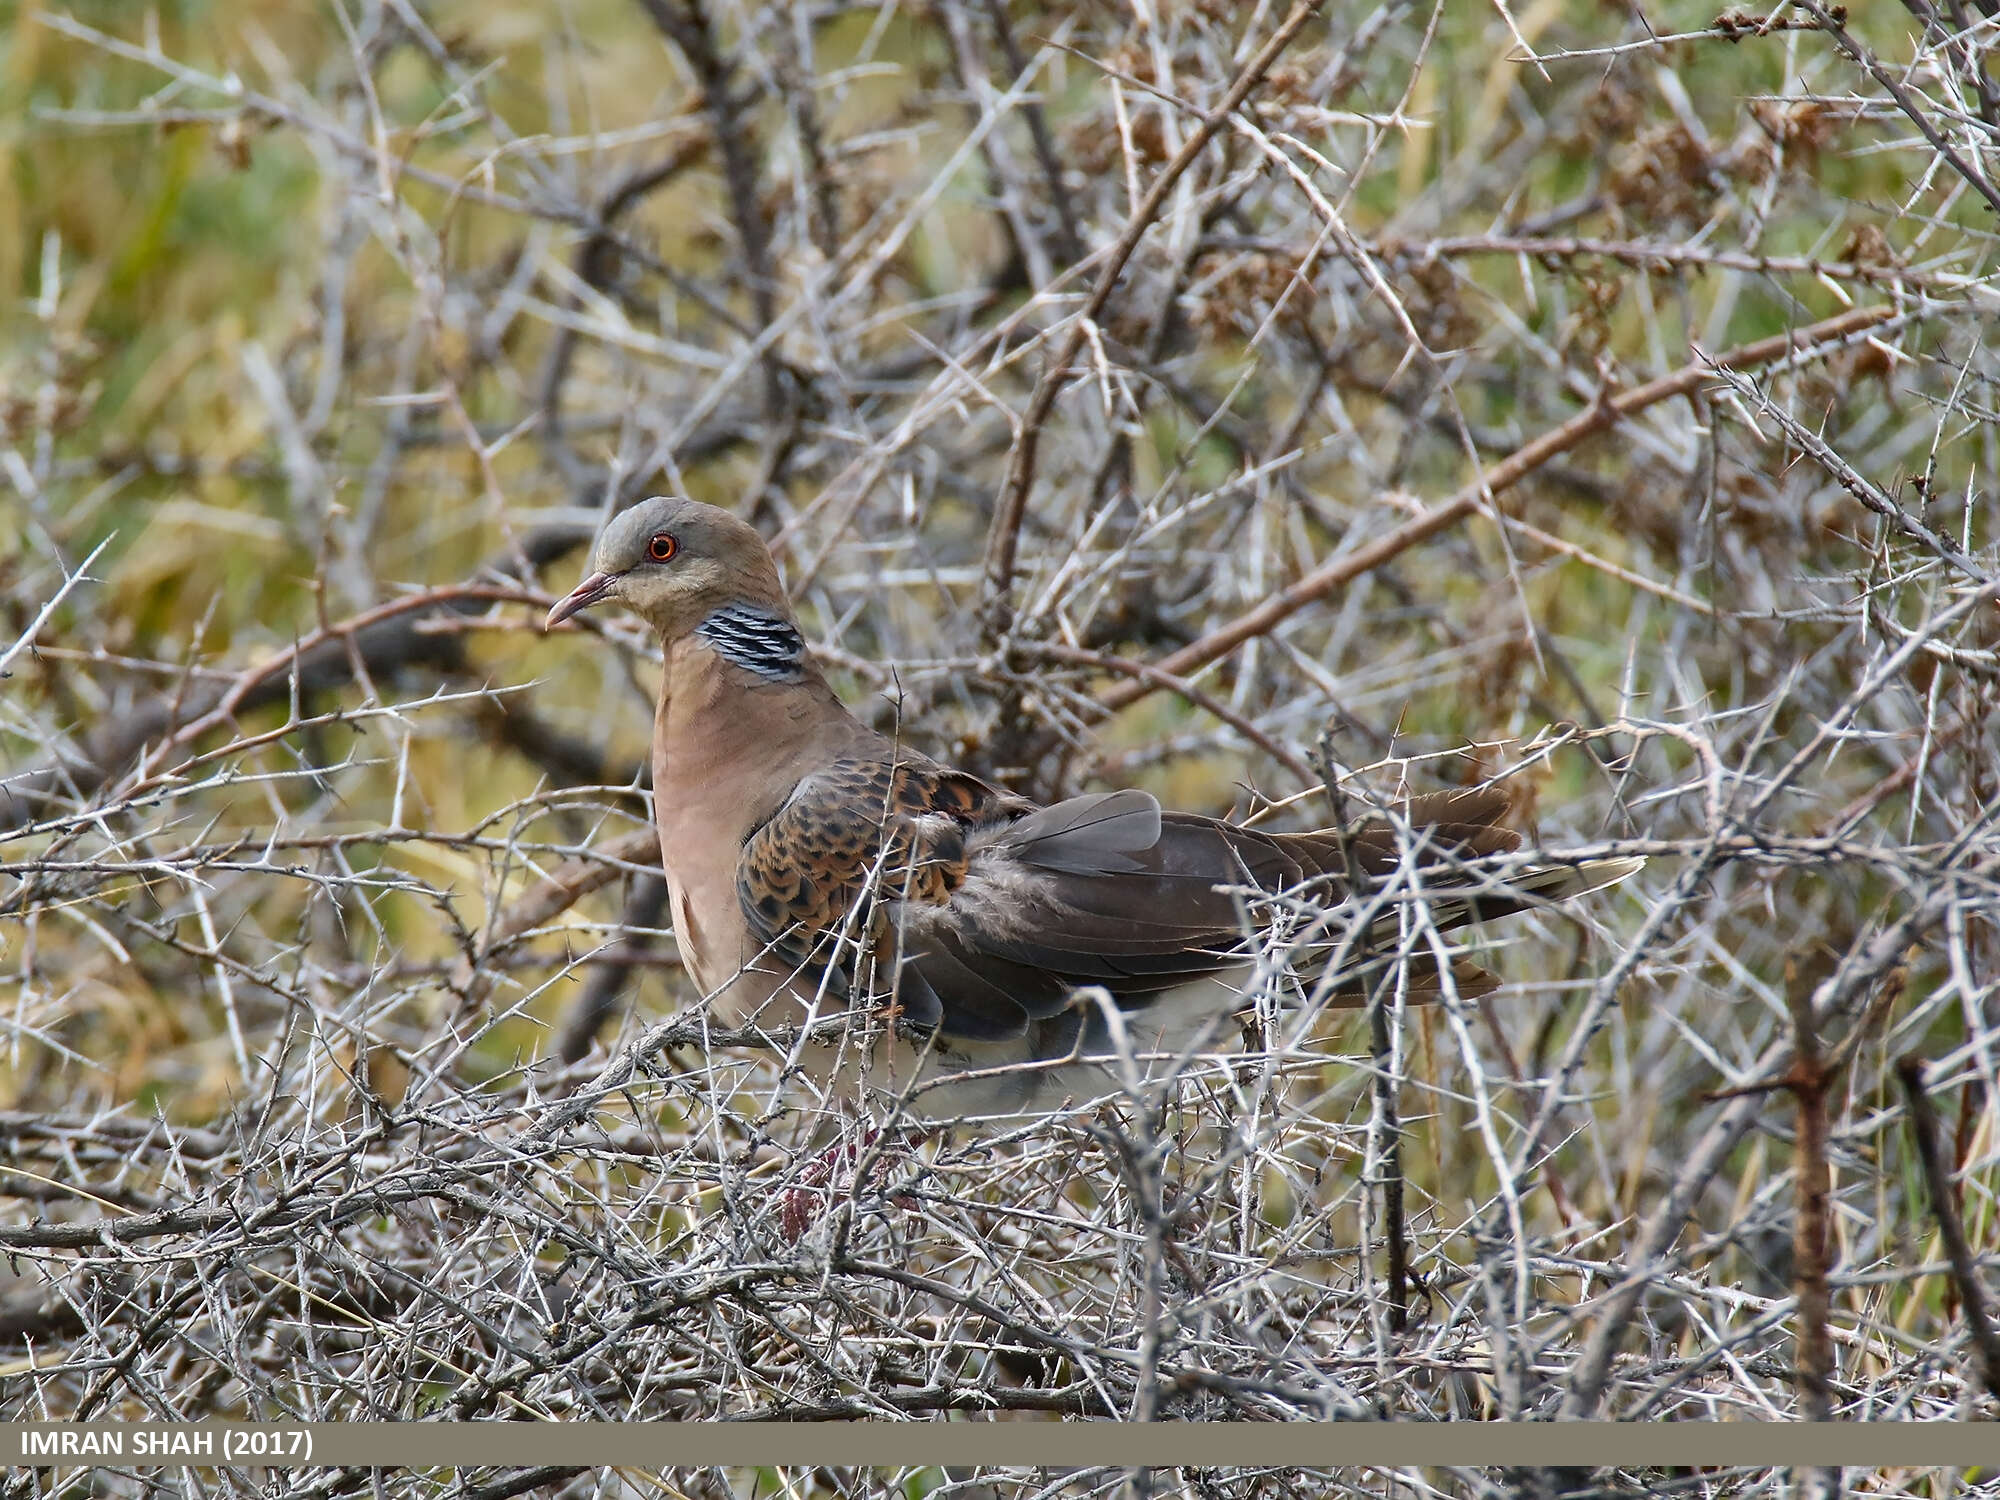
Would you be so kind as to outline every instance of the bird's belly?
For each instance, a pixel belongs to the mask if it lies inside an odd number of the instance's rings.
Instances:
[[[969,1044],[940,1040],[928,1047],[901,1042],[891,1051],[871,1054],[874,1091],[903,1096],[905,1108],[916,1118],[943,1122],[979,1118],[1000,1121],[1088,1106],[1107,1097],[1129,1097],[1131,1084],[1150,1095],[1177,1071],[1199,1069],[1202,1057],[1239,1050],[1245,1035],[1235,1015],[1254,1003],[1246,991],[1256,972],[1249,964],[1189,981],[1121,1014],[1129,1067],[1108,1025],[1092,1024],[1083,1043],[1057,1041],[1056,1037],[1075,1034],[1052,1023],[1031,1025],[1026,1035],[1004,1041]],[[1100,1004],[1087,988],[1079,990],[1073,1004],[1080,1007]]]
[[[804,1017],[804,1007],[786,982],[787,976],[770,957],[761,956],[751,940],[731,881],[687,879],[667,862],[670,911],[683,964],[718,1020],[729,1027],[751,1024],[767,1028],[797,1025]]]
[[[1172,1060],[1191,1048],[1203,1054],[1235,1050],[1242,1040],[1242,1029],[1234,1016],[1255,1003],[1249,990],[1255,970],[1248,964],[1195,978],[1166,991],[1126,1015],[1125,1024],[1134,1052],[1143,1057],[1158,1054],[1141,1069],[1147,1076],[1158,1077],[1172,1066]]]

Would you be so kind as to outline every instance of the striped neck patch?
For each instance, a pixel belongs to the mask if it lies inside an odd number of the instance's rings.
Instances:
[[[703,620],[694,633],[726,660],[763,679],[776,682],[796,682],[804,676],[805,642],[798,628],[777,614],[746,604],[731,604],[714,611]]]

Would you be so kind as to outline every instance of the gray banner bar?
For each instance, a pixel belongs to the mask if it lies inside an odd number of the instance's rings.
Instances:
[[[1957,1467],[2000,1464],[2000,1425],[1960,1423],[1796,1424],[1753,1423],[1142,1424],[1102,1422],[1028,1424],[954,1421],[816,1424],[410,1423],[268,1425],[136,1423],[0,1424],[0,1461],[15,1464],[153,1466],[158,1465],[629,1466],[648,1467],[822,1464],[869,1466],[1281,1466],[1714,1465],[1770,1467],[1802,1465]]]

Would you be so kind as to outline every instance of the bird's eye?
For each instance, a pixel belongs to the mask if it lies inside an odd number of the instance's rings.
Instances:
[[[669,533],[659,533],[652,537],[648,545],[648,554],[653,561],[664,562],[671,560],[678,552],[678,545],[676,538]]]

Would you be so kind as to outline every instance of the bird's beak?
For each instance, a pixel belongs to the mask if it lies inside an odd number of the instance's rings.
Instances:
[[[554,606],[546,618],[544,630],[550,630],[573,615],[606,599],[621,575],[599,571],[586,575],[574,590]]]

